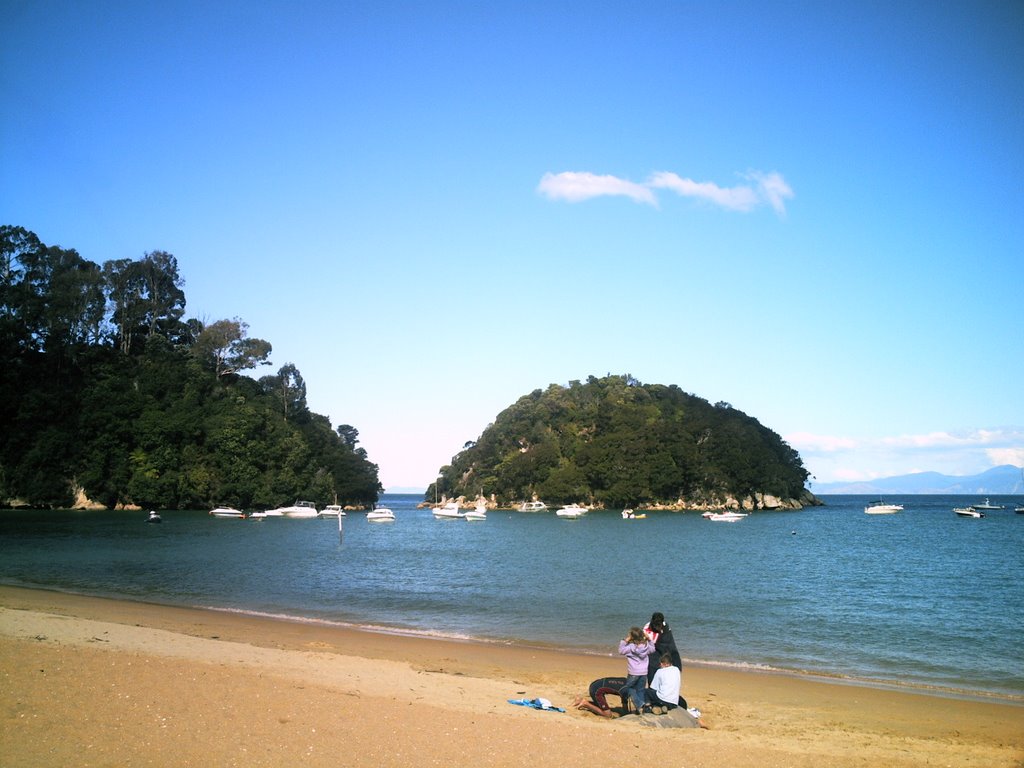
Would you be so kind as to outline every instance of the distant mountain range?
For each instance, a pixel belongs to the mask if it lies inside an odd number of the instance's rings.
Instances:
[[[1021,468],[1013,465],[1002,465],[972,476],[954,476],[933,472],[923,472],[853,483],[841,482],[822,483],[814,482],[810,489],[815,495],[826,494],[930,494],[1005,495],[1024,494],[1024,475]]]

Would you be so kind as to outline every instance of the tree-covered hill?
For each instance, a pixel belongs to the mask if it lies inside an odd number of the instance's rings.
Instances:
[[[551,503],[579,501],[612,507],[659,505],[680,507],[742,505],[757,508],[778,506],[799,507],[816,501],[804,488],[808,475],[797,452],[760,422],[725,403],[713,404],[673,386],[643,384],[627,375],[571,382],[568,387],[553,385],[525,396],[501,413],[475,443],[471,442],[440,471],[440,488],[429,487],[426,498],[434,499],[435,491],[449,497],[494,496],[502,505],[536,497]]]
[[[0,505],[17,501],[40,507],[68,507],[81,495],[106,506],[133,505],[157,508],[203,508],[223,503],[241,507],[271,507],[303,497],[321,504],[375,502],[380,490],[377,468],[357,446],[358,430],[346,424],[333,429],[326,417],[308,411],[303,377],[292,363],[257,381],[241,373],[269,363],[271,343],[247,336],[247,325],[238,318],[205,324],[184,317],[186,299],[174,256],[161,251],[146,253],[141,260],[112,260],[100,265],[82,258],[76,251],[43,244],[36,235],[19,227],[0,225]]]

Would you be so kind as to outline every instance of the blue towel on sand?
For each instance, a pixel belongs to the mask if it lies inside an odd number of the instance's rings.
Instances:
[[[516,705],[525,706],[541,710],[561,712],[566,710],[553,706],[547,699],[538,698],[536,699],[509,699],[508,703]]]

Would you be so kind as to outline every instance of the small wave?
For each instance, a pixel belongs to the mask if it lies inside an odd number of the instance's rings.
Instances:
[[[847,685],[933,695],[951,698],[984,701],[996,701],[1024,705],[1024,695],[986,691],[908,681],[899,681],[863,676],[853,676],[845,674],[818,670],[784,668],[765,664],[716,660],[692,659],[683,659],[684,664],[700,667],[725,669],[743,672],[751,672],[782,675]]]

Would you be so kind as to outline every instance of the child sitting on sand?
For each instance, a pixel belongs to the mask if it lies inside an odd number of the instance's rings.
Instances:
[[[649,641],[641,628],[632,626],[627,637],[620,641],[619,648],[619,653],[627,658],[627,678],[625,686],[621,689],[620,694],[625,702],[628,696],[632,701],[637,712],[641,711],[644,701],[644,691],[647,680],[648,657],[654,652],[655,646],[653,642]]]
[[[674,665],[671,654],[666,653],[661,656],[659,667],[651,682],[651,686],[644,691],[645,705],[644,711],[651,711],[655,714],[662,714],[678,706],[680,699],[681,675],[680,670]]]

